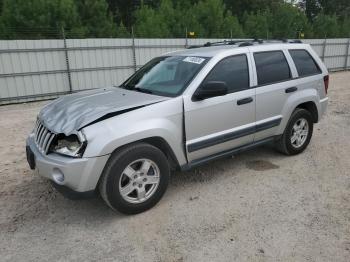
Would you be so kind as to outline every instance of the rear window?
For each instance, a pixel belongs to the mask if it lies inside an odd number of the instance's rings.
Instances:
[[[270,84],[290,79],[291,77],[290,69],[287,61],[282,51],[270,51],[264,52],[254,53],[254,57],[257,71],[258,85],[263,85]]]
[[[305,50],[289,50],[289,52],[294,62],[299,76],[305,76],[317,74],[321,73],[320,69],[314,60],[309,53]]]

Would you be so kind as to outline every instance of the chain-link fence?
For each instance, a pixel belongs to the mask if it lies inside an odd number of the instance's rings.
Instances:
[[[226,39],[209,39],[185,37],[181,38],[159,39],[135,38],[132,33],[129,38],[109,38],[79,39],[78,35],[66,30],[61,30],[51,34],[52,39],[10,40],[0,40],[0,104],[6,104],[52,98],[63,94],[112,85],[118,85],[150,59],[161,54],[185,48],[191,45],[200,45],[210,41],[221,41]],[[325,63],[330,71],[341,70],[348,70],[350,66],[349,50],[350,46],[350,39],[305,39],[301,41],[311,45]],[[42,32],[36,35],[41,39]]]

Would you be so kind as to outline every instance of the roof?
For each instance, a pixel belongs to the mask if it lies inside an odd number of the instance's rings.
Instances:
[[[272,41],[270,42],[253,42],[251,43],[253,44],[240,46],[242,42],[235,44],[226,44],[216,45],[205,47],[201,47],[191,48],[170,52],[169,54],[176,56],[191,56],[212,57],[227,50],[232,49],[243,49],[248,47],[252,48],[257,47],[256,49],[260,49],[261,51],[261,47],[269,47],[278,45],[278,48],[283,48],[288,47],[288,48],[297,46],[301,46],[305,47],[305,45],[304,44],[296,43],[290,42],[292,43],[287,43],[279,41]]]

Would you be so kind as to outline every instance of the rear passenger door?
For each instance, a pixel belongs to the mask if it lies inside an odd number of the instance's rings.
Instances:
[[[277,135],[278,129],[282,119],[282,110],[289,95],[297,90],[291,81],[292,77],[292,73],[286,57],[286,51],[280,50],[274,50],[274,51],[252,52],[253,58],[255,64],[257,85],[256,86],[256,131],[254,141],[258,141],[271,136]]]

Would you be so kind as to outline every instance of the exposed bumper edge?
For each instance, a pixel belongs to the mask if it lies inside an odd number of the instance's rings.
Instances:
[[[53,187],[65,197],[71,200],[76,200],[87,199],[96,197],[96,192],[97,191],[93,190],[82,192],[78,192],[66,186],[56,184],[55,182],[51,181],[50,181]]]

